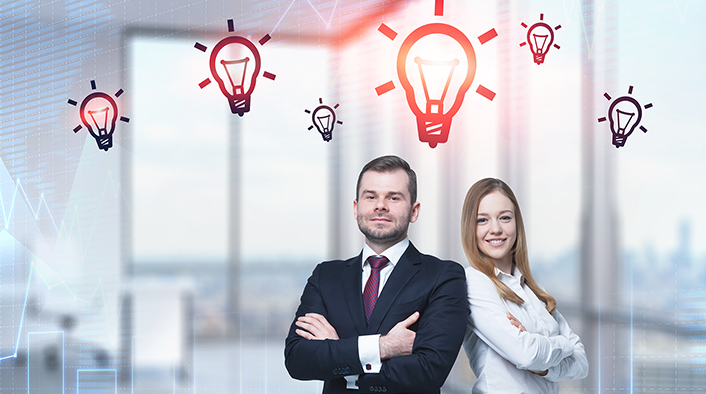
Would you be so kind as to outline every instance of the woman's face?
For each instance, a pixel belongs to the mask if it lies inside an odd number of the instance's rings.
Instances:
[[[492,259],[497,268],[507,273],[511,273],[512,261],[512,257],[511,250],[513,249],[516,239],[516,226],[514,205],[509,198],[499,191],[495,191],[482,198],[479,205],[476,226],[476,239],[479,250],[488,257]]]

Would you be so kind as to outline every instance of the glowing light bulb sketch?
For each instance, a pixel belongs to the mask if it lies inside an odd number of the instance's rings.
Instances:
[[[627,139],[639,125],[640,130],[646,133],[647,129],[640,124],[642,117],[642,108],[638,101],[630,96],[621,96],[613,101],[610,106],[608,112],[608,117],[610,128],[612,135],[612,144],[617,148],[623,147]],[[612,98],[608,93],[604,93],[604,97],[610,101]],[[600,117],[597,122],[603,122],[607,120],[606,117]],[[652,108],[653,105],[650,103],[644,106],[645,109]],[[628,94],[632,94],[633,90],[633,86],[629,86]]]
[[[544,14],[540,14],[540,21],[532,25],[527,32],[526,41],[520,43],[520,48],[528,44],[533,56],[534,62],[538,65],[543,63],[546,55],[552,46],[557,49],[561,49],[559,45],[554,44],[554,31],[561,29],[561,24],[553,28],[543,22],[542,23]],[[521,23],[524,28],[527,28],[527,24]]]
[[[227,99],[232,113],[241,116],[250,111],[251,96],[254,90],[261,67],[261,59],[259,51],[249,39],[239,36],[229,36],[219,41],[213,48],[209,57],[209,66],[212,76],[216,81],[222,93]],[[207,47],[197,42],[195,48],[206,53]],[[228,22],[228,32],[234,32],[234,24],[232,18]],[[211,79],[207,78],[198,85],[203,88],[211,83]],[[274,80],[276,75],[264,71],[263,77]],[[262,46],[271,38],[267,35],[259,41]]]
[[[329,105],[324,105],[322,99],[319,97],[319,105],[313,112],[307,109],[304,110],[307,114],[311,113],[312,125],[308,127],[308,131],[315,127],[322,137],[324,141],[329,142],[331,141],[335,124],[343,124],[343,122],[337,119],[335,111],[339,106],[337,103],[332,109]]]
[[[469,39],[459,30],[447,24],[435,23],[422,26],[411,33],[402,44],[397,60],[397,71],[410,108],[417,118],[417,125],[420,142],[428,143],[433,149],[439,143],[447,142],[452,118],[458,111],[475,75],[476,67],[476,56]],[[448,46],[450,50],[440,53],[434,53],[433,48],[438,45]],[[446,101],[452,82],[455,82],[451,92],[451,102]],[[448,41],[454,41],[450,47]]]
[[[261,65],[260,55],[255,46],[247,39],[237,36],[231,36],[223,39],[215,46],[210,56],[209,64],[211,72],[221,91],[227,98],[230,106],[231,112],[243,116],[245,112],[249,112],[251,95],[255,87],[256,81]]]
[[[476,74],[476,55],[472,44],[465,34],[455,27],[442,23],[430,23],[422,26],[411,32],[402,43],[398,53],[396,68],[401,85],[405,91],[408,104],[416,118],[418,137],[420,142],[427,143],[432,148],[448,141],[452,118],[459,110]],[[383,23],[378,30],[391,40],[396,39],[397,33]],[[492,101],[496,93],[479,84],[476,92]],[[492,29],[477,38],[483,44],[498,36],[496,30]],[[377,93],[381,95],[394,89],[394,83],[390,81],[375,88]],[[438,2],[434,15],[442,15]]]
[[[125,122],[129,122],[129,118],[120,115],[116,101],[109,95],[103,92],[93,92],[84,98],[81,103],[79,109],[79,115],[82,123],[96,140],[99,149],[106,151],[113,146],[113,134],[115,130],[117,120]],[[83,125],[79,125],[72,130],[76,133],[82,129]],[[76,106],[79,102],[69,99],[68,104]],[[92,79],[91,84],[92,90],[96,90],[96,83]],[[124,92],[121,88],[114,96],[119,97]]]

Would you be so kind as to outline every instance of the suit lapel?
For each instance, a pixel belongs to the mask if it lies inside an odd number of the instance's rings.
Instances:
[[[361,335],[366,332],[366,326],[365,315],[362,296],[362,254],[354,258],[350,259],[346,267],[341,272],[341,282],[343,285],[343,292],[346,303],[356,330]]]
[[[377,333],[385,317],[400,293],[407,284],[419,270],[419,264],[421,264],[421,255],[411,243],[396,265],[385,285],[376,303],[367,328],[367,333]]]

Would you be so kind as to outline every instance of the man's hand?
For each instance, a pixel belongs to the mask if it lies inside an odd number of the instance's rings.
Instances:
[[[512,325],[520,329],[521,332],[525,332],[526,330],[524,326],[509,312],[507,312],[507,317],[510,321]]]
[[[381,336],[379,341],[380,353],[380,359],[383,361],[392,358],[405,355],[409,355],[412,353],[413,345],[416,336],[415,332],[408,329],[408,327],[415,323],[419,317],[419,312],[415,312],[404,320],[398,323],[385,335]]]
[[[339,338],[335,329],[330,324],[324,316],[316,313],[308,313],[298,318],[295,324],[302,329],[296,329],[295,332],[306,339],[323,340],[325,339],[338,340]]]

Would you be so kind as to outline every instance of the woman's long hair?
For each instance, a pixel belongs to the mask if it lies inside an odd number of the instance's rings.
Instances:
[[[514,194],[508,185],[500,179],[486,178],[477,182],[469,189],[464,202],[461,221],[462,243],[467,258],[474,268],[486,275],[495,286],[501,298],[522,305],[524,301],[504,283],[496,277],[494,261],[480,251],[476,240],[477,218],[480,201],[489,194],[498,191],[510,199],[514,206],[516,227],[516,240],[511,251],[514,263],[523,275],[528,286],[541,301],[545,303],[547,311],[551,314],[556,310],[556,300],[542,289],[535,281],[532,275],[529,264],[525,230],[518,202]]]

